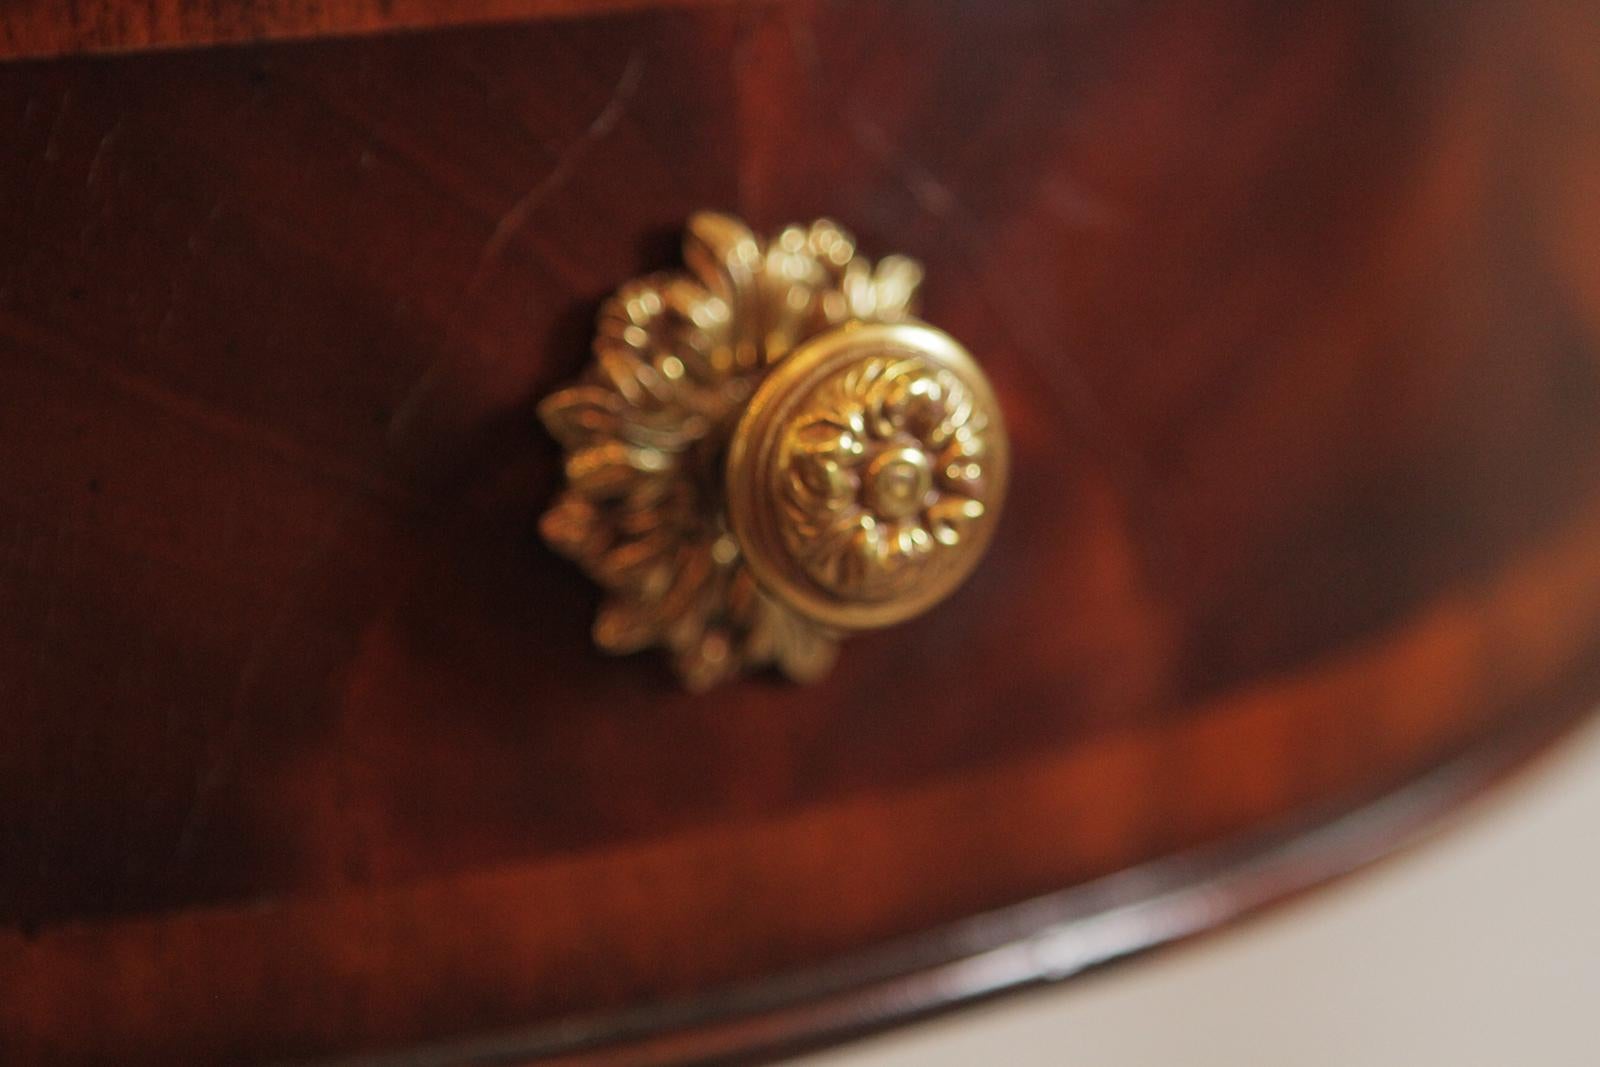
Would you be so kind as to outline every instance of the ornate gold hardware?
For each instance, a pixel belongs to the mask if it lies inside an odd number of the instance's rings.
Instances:
[[[856,253],[853,237],[829,220],[787,227],[766,243],[729,216],[701,213],[690,220],[683,254],[689,271],[652,275],[624,285],[600,311],[593,362],[581,381],[545,399],[538,412],[565,450],[568,486],[541,521],[542,535],[608,591],[593,628],[597,645],[616,654],[661,644],[690,689],[705,689],[740,672],[770,664],[799,681],[817,680],[831,667],[842,632],[890,625],[924,611],[953,591],[973,569],[987,546],[1004,494],[1009,453],[998,403],[978,366],[953,338],[911,317],[921,268],[897,255],[874,264]]]

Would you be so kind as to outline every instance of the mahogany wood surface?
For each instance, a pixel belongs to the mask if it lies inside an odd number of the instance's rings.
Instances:
[[[430,1050],[428,1062],[511,1062],[536,1051],[602,1057],[605,1043],[654,1033],[657,1061],[743,1056],[990,990],[925,981],[899,999],[849,1000],[884,974],[839,967],[911,936],[919,948],[878,968],[935,968],[994,946],[959,923],[1051,893],[1077,916],[1229,876],[1235,905],[1147,931],[1144,942],[1185,933],[1367,858],[1600,699],[1600,50],[1587,19],[1562,3],[821,2],[793,0],[399,36],[0,64],[0,1062],[246,1063]],[[580,368],[597,303],[624,278],[674,264],[682,221],[697,208],[732,210],[764,228],[828,213],[855,231],[867,253],[907,252],[927,265],[926,318],[965,341],[990,372],[1014,435],[1014,485],[993,553],[961,593],[922,620],[850,641],[832,678],[810,689],[761,678],[691,698],[655,658],[605,659],[587,638],[597,592],[533,534],[560,472],[532,404]],[[1333,822],[1419,780],[1444,782],[1403,819]],[[802,1012],[775,1029],[694,1030],[778,1006]],[[1062,911],[1007,913],[1018,937]],[[854,1005],[841,1016],[803,1015],[827,993]]]
[[[185,47],[402,31],[558,17],[574,17],[640,9],[684,8],[712,4],[759,3],[771,0],[70,0],[6,0],[0,7],[0,59]]]

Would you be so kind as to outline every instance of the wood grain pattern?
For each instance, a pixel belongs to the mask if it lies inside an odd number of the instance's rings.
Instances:
[[[654,10],[737,3],[754,4],[764,0],[451,0],[445,3],[434,0],[77,0],[65,4],[47,0],[7,0],[0,22],[0,59],[31,58],[95,52],[118,52],[397,32],[559,17],[595,16],[641,9]]]
[[[619,1035],[621,1014],[677,1003],[702,1023],[730,989],[779,975],[800,1004],[827,962],[1117,872],[1346,813],[1456,759],[1488,770],[1600,697],[1600,58],[1561,5],[1315,3],[816,3],[796,1],[356,40],[0,66],[0,1058],[8,1062],[237,1063],[391,1051],[505,1030]],[[872,252],[904,251],[928,265],[927,317],[971,346],[993,378],[1015,440],[1012,497],[991,557],[945,611],[850,643],[833,677],[811,690],[761,680],[692,699],[649,657],[608,661],[588,646],[595,590],[537,543],[532,524],[558,483],[556,448],[536,428],[532,403],[579,368],[596,304],[619,280],[672,263],[683,218],[709,206],[768,226],[831,213]],[[969,942],[936,934],[920,963],[962,956]]]

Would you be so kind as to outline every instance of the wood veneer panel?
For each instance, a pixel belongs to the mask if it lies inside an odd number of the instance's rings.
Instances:
[[[0,66],[0,924],[0,1040],[19,1059],[233,1062],[389,1049],[523,1026],[545,1032],[667,1001],[700,1006],[780,972],[800,992],[833,960],[1131,868],[1347,812],[1446,764],[1498,765],[1600,697],[1600,255],[1594,58],[1560,6],[1221,3],[991,4],[974,1],[715,8],[367,39]],[[682,219],[704,206],[739,211],[762,227],[832,213],[873,252],[906,251],[928,265],[927,317],[971,345],[994,380],[1016,440],[1015,485],[993,556],[948,606],[912,624],[852,641],[832,678],[807,690],[763,679],[688,698],[652,658],[606,660],[588,647],[594,591],[532,534],[559,474],[532,403],[581,365],[596,303],[620,280],[673,262]],[[1298,869],[1324,874],[1382,847],[1394,824],[1376,821],[1362,847]]]

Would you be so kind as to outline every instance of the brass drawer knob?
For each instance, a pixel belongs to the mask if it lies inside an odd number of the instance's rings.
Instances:
[[[734,218],[706,213],[691,218],[685,243],[686,270],[628,282],[601,308],[592,362],[581,380],[542,402],[539,416],[566,450],[567,486],[540,524],[544,537],[608,591],[593,632],[599,646],[617,654],[664,645],[686,685],[695,691],[769,663],[798,681],[815,681],[830,669],[842,633],[901,622],[943,600],[970,574],[988,545],[1005,492],[1009,448],[998,403],[980,368],[954,338],[912,317],[921,268],[906,257],[890,256],[874,265],[856,252],[852,236],[829,220],[787,227],[765,242]]]

